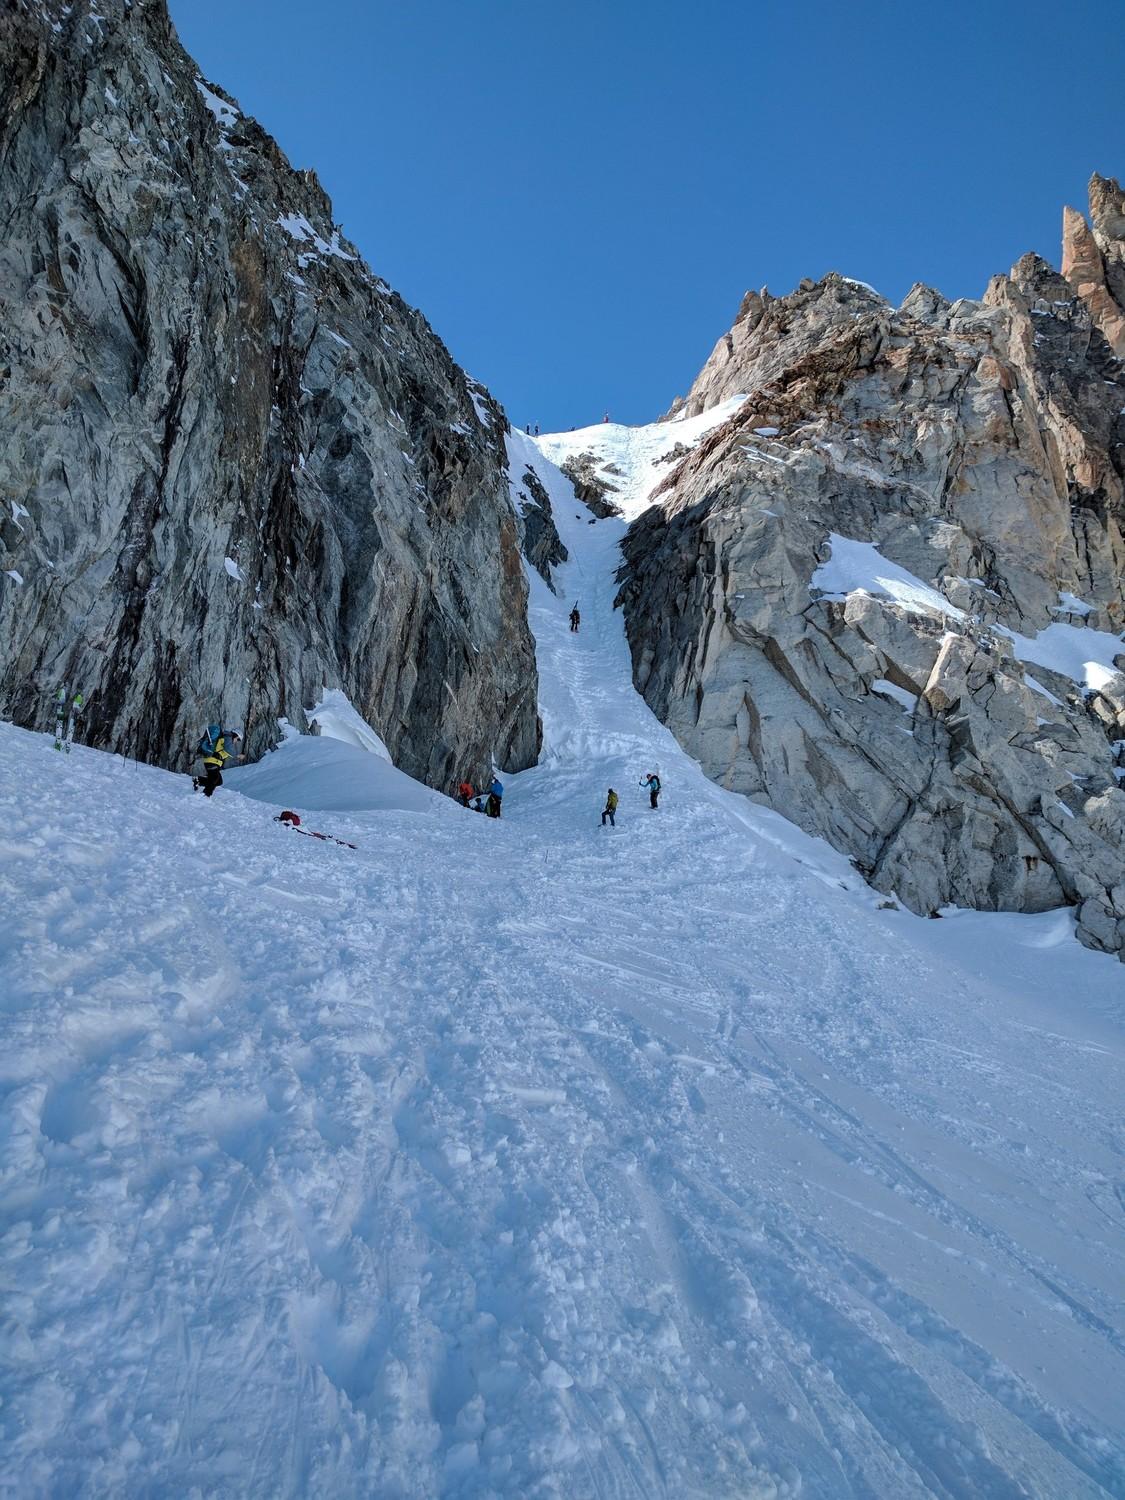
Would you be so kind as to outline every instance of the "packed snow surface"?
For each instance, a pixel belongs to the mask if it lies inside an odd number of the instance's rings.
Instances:
[[[638,427],[606,422],[568,432],[541,435],[532,440],[551,465],[558,466],[589,453],[596,459],[595,474],[615,489],[607,498],[619,508],[626,520],[633,520],[648,507],[652,492],[676,465],[671,457],[679,444],[690,450],[706,435],[729,419],[747,398],[737,395],[693,418],[684,417]],[[573,494],[568,487],[566,503],[573,510]]]
[[[507,781],[503,820],[491,821],[413,784],[353,737],[292,738],[205,801],[186,778],[0,726],[2,1037],[0,1048],[0,1473],[17,1496],[734,1497],[1088,1499],[1125,1494],[1121,964],[1077,946],[1068,912],[923,920],[880,905],[840,856],[703,778],[634,692],[613,592],[621,523],[580,520],[566,484],[517,438],[548,484],[570,558],[555,596],[531,579],[546,741],[542,765]],[[302,836],[272,819],[282,805],[356,850]],[[638,782],[654,769],[666,788],[655,813]],[[616,830],[598,823],[608,787],[621,794]],[[322,712],[346,729],[350,707],[337,700]]]

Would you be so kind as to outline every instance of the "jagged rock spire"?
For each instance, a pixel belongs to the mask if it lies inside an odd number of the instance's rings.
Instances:
[[[1116,180],[1104,178],[1095,172],[1089,186],[1090,226],[1079,212],[1070,207],[1064,208],[1062,274],[1087,305],[1095,323],[1118,358],[1125,358],[1125,194]]]

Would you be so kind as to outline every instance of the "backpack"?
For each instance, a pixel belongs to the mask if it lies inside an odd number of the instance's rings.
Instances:
[[[659,794],[661,786],[660,778],[654,774],[650,779],[650,788]]]
[[[205,756],[213,753],[217,742],[223,732],[220,724],[211,724],[207,729],[200,741],[198,747],[199,753]]]

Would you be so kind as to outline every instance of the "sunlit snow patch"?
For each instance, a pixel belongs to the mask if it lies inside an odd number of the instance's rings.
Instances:
[[[896,701],[906,711],[914,713],[917,707],[918,697],[886,679],[880,678],[872,682],[873,690]]]
[[[1095,607],[1079,599],[1074,595],[1065,591],[1059,591],[1059,605],[1053,608],[1052,613],[1061,614],[1071,614],[1085,617],[1094,612]]]
[[[862,593],[889,598],[909,612],[942,615],[963,620],[964,612],[953,605],[940,593],[898,565],[885,559],[874,545],[849,539],[830,532],[831,555],[828,561],[818,567],[812,576],[811,586],[830,598],[842,600],[852,593]]]
[[[1028,637],[1001,626],[992,628],[1012,641],[1016,658],[1047,668],[1084,685],[1088,690],[1103,690],[1120,672],[1113,664],[1115,657],[1125,655],[1125,641],[1115,634],[1058,622],[1050,625],[1033,637]]]
[[[354,261],[356,257],[346,252],[340,247],[338,230],[333,232],[331,241],[326,241],[313,227],[304,215],[297,213],[291,213],[284,215],[279,215],[276,222],[290,237],[299,242],[310,243],[314,246],[317,253],[341,259],[345,261]],[[316,256],[311,252],[306,252],[298,256],[298,263],[302,269]]]
[[[846,276],[840,277],[844,282],[869,292],[884,302],[888,300],[870,284],[859,279]]]
[[[201,80],[196,79],[196,87],[201,96],[206,107],[212,114],[222,129],[230,128],[239,118],[239,112],[215,93]]]
[[[481,425],[488,429],[492,426],[493,417],[484,399],[488,394],[485,388],[474,380],[470,379],[469,384],[469,393],[476,416]]]
[[[741,393],[695,417],[683,417],[636,427],[603,422],[569,432],[546,434],[532,439],[546,458],[557,467],[588,453],[594,456],[597,475],[614,489],[607,498],[620,509],[626,520],[636,519],[648,506],[653,491],[675,465],[668,458],[679,445],[692,449],[704,436],[727,421],[747,399]]]

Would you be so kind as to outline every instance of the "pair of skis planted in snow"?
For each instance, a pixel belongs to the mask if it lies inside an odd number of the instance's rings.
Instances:
[[[69,700],[66,687],[59,687],[55,698],[56,710],[54,747],[57,751],[69,753],[73,744],[75,735],[85,704],[84,694],[77,692]]]

